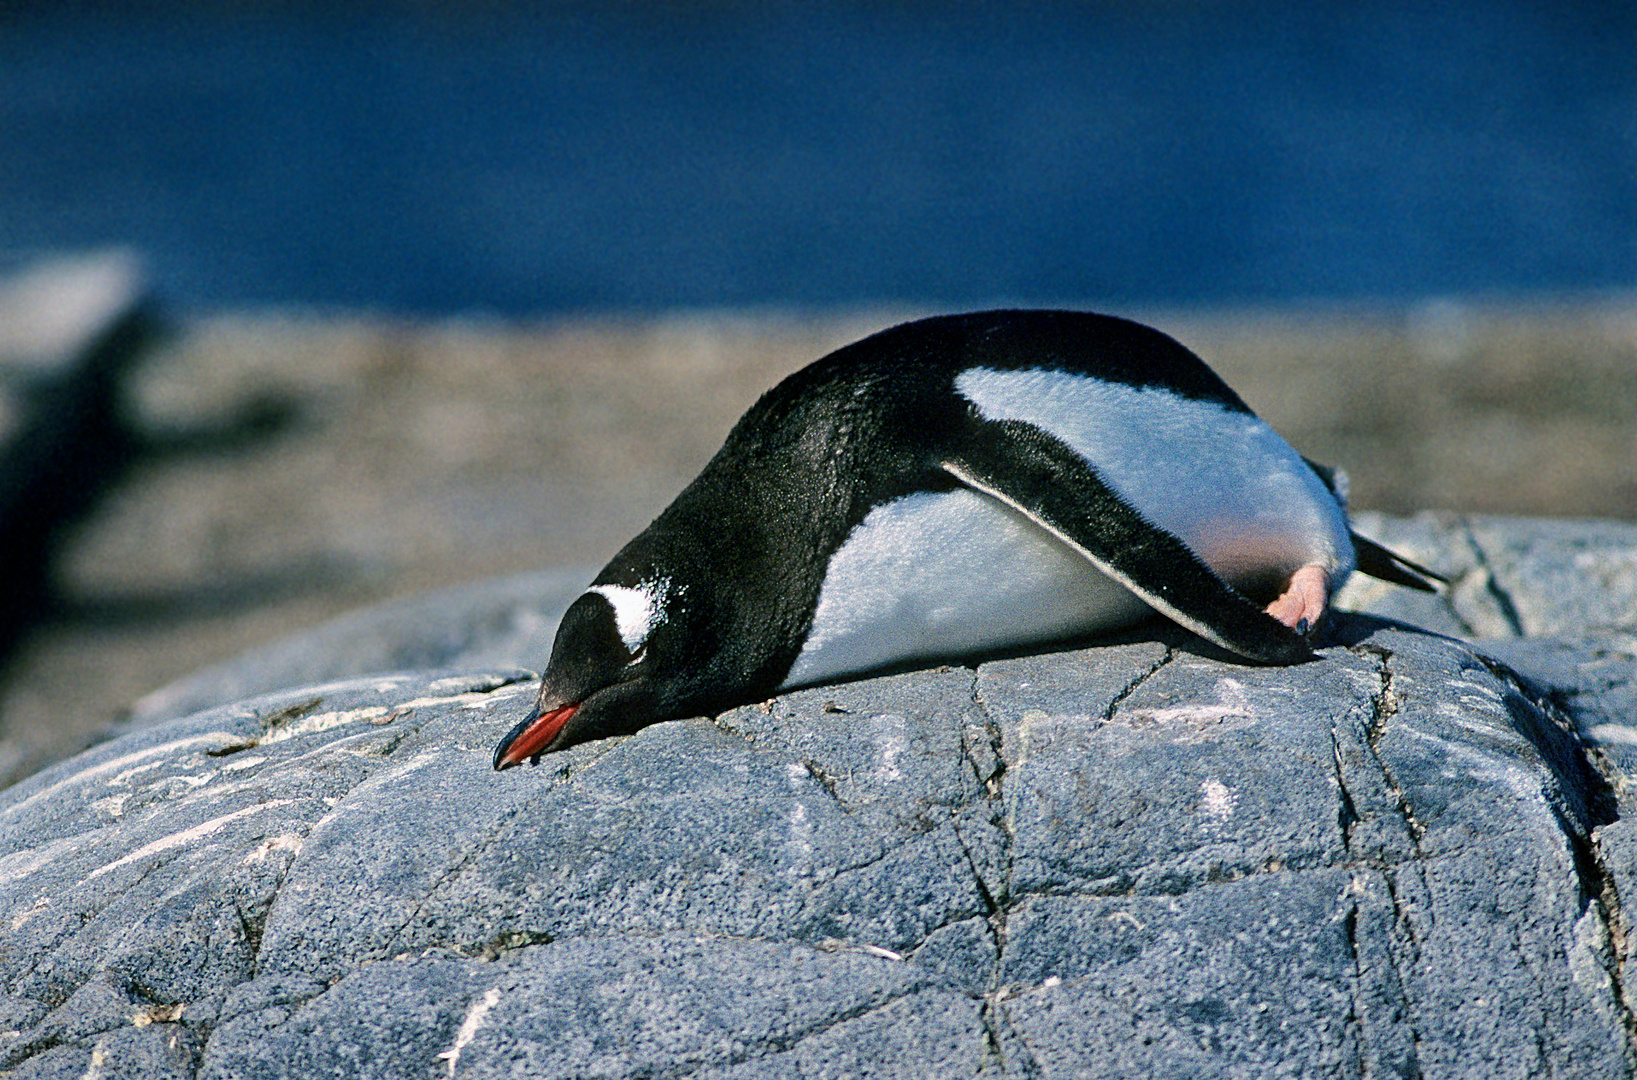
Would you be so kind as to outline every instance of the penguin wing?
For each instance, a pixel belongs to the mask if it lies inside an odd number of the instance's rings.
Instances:
[[[1313,655],[1303,636],[1276,620],[1221,579],[1175,535],[1147,520],[1138,510],[1126,503],[1089,462],[1054,436],[1024,421],[983,421],[961,450],[938,464],[961,483],[1019,511],[1167,617],[1229,651],[1260,663],[1287,665],[1310,659]]]

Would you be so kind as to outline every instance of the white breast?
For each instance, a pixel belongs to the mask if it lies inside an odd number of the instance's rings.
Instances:
[[[831,559],[807,642],[783,685],[799,685],[897,662],[957,655],[983,649],[1047,641],[1075,633],[1128,624],[1149,612],[1139,599],[1025,517],[983,494],[960,488],[949,493],[913,495],[875,508]]]
[[[1053,434],[1084,457],[1130,506],[1184,541],[1200,558],[1230,582],[1270,569],[1292,571],[1306,563],[1325,566],[1336,589],[1351,570],[1353,554],[1346,517],[1338,501],[1288,443],[1259,418],[1153,388],[1135,388],[1055,371],[1000,371],[973,367],[957,376],[956,387],[989,420],[1022,420]]]

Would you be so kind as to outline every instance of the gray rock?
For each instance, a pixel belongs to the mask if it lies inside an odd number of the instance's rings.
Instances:
[[[1339,616],[1320,661],[1286,670],[1228,664],[1164,625],[1103,645],[860,680],[574,748],[530,769],[491,772],[491,747],[528,705],[533,677],[510,660],[540,661],[556,614],[586,575],[536,576],[389,605],[279,645],[165,692],[142,727],[0,793],[0,1068],[15,1076],[582,1076],[1605,1077],[1637,1075],[1631,900],[1637,893],[1637,618],[1624,605],[1637,586],[1637,528],[1427,517],[1366,520],[1367,531],[1455,579],[1444,599],[1349,587],[1363,614]]]
[[[1458,642],[1352,617],[1319,662],[1287,670],[1239,667],[1196,654],[1181,636],[862,680],[576,748],[531,769],[490,772],[490,748],[528,702],[526,673],[373,676],[226,705],[131,733],[0,794],[1,1046],[14,1075],[259,1076],[1312,1076],[1607,1077],[1631,1074],[1633,1016],[1624,981],[1634,851],[1611,780],[1588,761],[1563,710],[1499,663]]]
[[[1442,572],[1451,579],[1451,589],[1436,596],[1408,591],[1356,575],[1338,598],[1339,606],[1403,620],[1422,628],[1461,637],[1574,636],[1637,633],[1637,526],[1621,522],[1532,519],[1429,513],[1402,520],[1367,513],[1354,516],[1357,530]]]

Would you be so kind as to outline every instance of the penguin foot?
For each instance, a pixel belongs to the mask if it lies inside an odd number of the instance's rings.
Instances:
[[[1281,623],[1304,634],[1317,624],[1326,607],[1328,590],[1328,577],[1322,566],[1312,564],[1302,567],[1294,573],[1284,593],[1266,607],[1265,612]]]

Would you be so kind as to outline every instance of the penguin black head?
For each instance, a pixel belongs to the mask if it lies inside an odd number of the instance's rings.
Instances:
[[[662,581],[633,586],[597,585],[576,599],[563,615],[534,709],[497,745],[494,768],[502,769],[581,742],[633,731],[664,717],[660,714],[679,696],[676,678],[666,678],[655,658],[671,652],[664,643],[677,632],[675,613],[667,608],[667,585]]]
[[[494,767],[500,770],[587,741],[628,734],[660,721],[714,712],[771,687],[766,654],[727,644],[725,639],[744,629],[736,613],[742,608],[690,565],[685,546],[667,542],[663,529],[637,538],[568,609],[560,622],[535,705],[495,748]],[[738,635],[750,641],[784,639],[758,619],[756,628]]]

